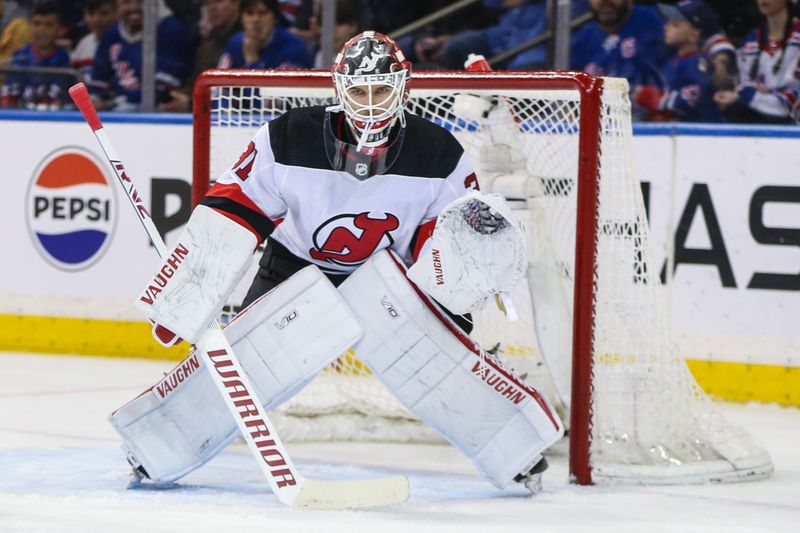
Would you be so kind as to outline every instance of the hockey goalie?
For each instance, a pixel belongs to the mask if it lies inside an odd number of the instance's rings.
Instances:
[[[562,421],[544,397],[479,347],[470,337],[471,313],[507,291],[524,275],[527,260],[524,230],[500,196],[481,194],[473,167],[459,143],[447,130],[405,111],[411,67],[394,41],[370,30],[347,41],[331,68],[338,105],[294,108],[261,127],[236,163],[221,176],[195,211],[174,249],[147,284],[136,304],[154,324],[155,336],[163,343],[197,340],[222,307],[246,269],[259,242],[267,245],[240,312],[224,331],[268,411],[292,397],[350,346],[399,401],[469,458],[489,482],[502,489],[516,480],[535,490],[547,465],[542,453],[563,435]],[[236,427],[206,372],[196,371],[202,363],[191,355],[163,380],[113,413],[109,419],[121,436],[135,474],[158,484],[172,482],[207,462],[236,436]]]

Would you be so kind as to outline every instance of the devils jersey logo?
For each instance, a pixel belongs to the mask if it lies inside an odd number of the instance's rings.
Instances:
[[[314,259],[344,266],[354,266],[362,263],[372,255],[376,250],[390,247],[394,242],[390,232],[399,228],[399,219],[394,214],[385,213],[383,218],[372,218],[369,212],[364,212],[356,215],[352,214],[338,215],[327,220],[314,231],[313,236],[314,247],[309,250],[310,256]]]

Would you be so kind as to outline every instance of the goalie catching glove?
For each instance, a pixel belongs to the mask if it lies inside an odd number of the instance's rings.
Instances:
[[[194,211],[178,242],[169,255],[163,258],[158,270],[145,288],[135,304],[154,325],[154,337],[167,347],[175,342],[170,334],[194,343],[213,320],[220,312],[225,302],[248,267],[257,245],[257,239],[250,231],[209,207],[200,205]]]
[[[523,224],[513,215],[510,208],[502,197],[474,191],[447,205],[439,216],[432,236],[417,260],[408,271],[408,277],[429,295],[453,313],[462,314],[481,308],[491,295],[509,291],[523,276],[527,262],[525,232]]]

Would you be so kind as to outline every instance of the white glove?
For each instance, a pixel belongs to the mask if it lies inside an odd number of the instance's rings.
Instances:
[[[439,216],[433,235],[416,262],[408,271],[408,277],[429,295],[455,314],[461,314],[481,308],[489,296],[508,291],[517,283],[524,273],[527,262],[525,233],[523,225],[512,213],[510,208],[502,197],[474,191],[447,205]]]

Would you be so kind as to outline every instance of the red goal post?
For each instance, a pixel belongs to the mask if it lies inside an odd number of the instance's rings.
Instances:
[[[700,453],[685,443],[711,442],[712,436],[700,436],[701,427],[684,428],[683,421],[666,421],[666,431],[691,433],[677,443],[653,428],[661,422],[642,425],[634,420],[641,413],[629,413],[626,404],[632,397],[642,402],[642,410],[650,410],[657,400],[630,392],[646,373],[663,372],[671,381],[667,388],[656,382],[650,396],[674,389],[686,397],[697,396],[699,388],[684,368],[674,367],[669,347],[659,338],[657,347],[627,343],[624,351],[614,342],[602,347],[599,343],[617,328],[639,320],[625,314],[597,331],[597,324],[617,312],[617,300],[606,310],[598,299],[622,290],[632,310],[642,306],[635,300],[644,288],[655,305],[660,305],[651,265],[648,270],[646,223],[632,160],[631,141],[630,108],[625,81],[595,78],[583,73],[551,72],[415,72],[409,84],[411,98],[408,108],[459,132],[457,136],[466,149],[474,137],[484,144],[468,147],[480,179],[484,166],[496,192],[508,181],[501,168],[514,177],[512,191],[536,190],[526,202],[547,205],[562,204],[567,197],[571,204],[566,224],[560,211],[530,220],[549,220],[570,244],[552,261],[570,283],[571,301],[565,304],[568,333],[555,342],[571,342],[571,385],[562,383],[559,390],[572,389],[562,403],[569,405],[570,471],[573,481],[588,485],[600,477],[637,482],[742,477],[749,464],[762,473],[769,462],[757,449],[746,454],[752,461],[728,457],[731,452]],[[232,165],[246,145],[254,127],[294,105],[305,105],[333,95],[332,79],[328,71],[261,71],[211,70],[198,77],[194,90],[193,205],[197,205],[222,167],[211,168],[216,157]],[[597,254],[601,241],[626,241],[625,255],[632,255],[637,281],[629,283],[623,277],[606,287],[605,281],[619,264],[619,252]],[[616,199],[607,193],[624,181],[622,216],[600,215],[600,182],[606,183],[603,204],[609,210]],[[508,164],[494,161],[498,149],[482,149],[488,138],[504,137],[512,129],[520,141],[509,140]],[[215,145],[215,135],[237,136],[238,129],[251,131],[236,147]],[[473,112],[481,104],[467,99],[474,94],[493,105],[485,121]],[[710,408],[704,396],[697,402],[681,399],[681,408],[705,412]],[[551,169],[533,169],[537,163],[563,151],[570,162],[554,160]],[[696,456],[703,465],[677,471],[669,465],[692,462]],[[605,399],[605,388],[620,388],[619,398]],[[660,464],[659,449],[669,449],[675,456]],[[624,411],[626,428],[618,431],[622,420],[606,410]],[[664,317],[659,307],[643,330]],[[701,415],[697,424],[721,418],[714,413]],[[505,109],[505,124],[496,112],[498,106]],[[534,299],[535,280],[530,279],[529,291]],[[654,435],[638,436],[644,426]],[[622,331],[618,334],[637,338],[637,333]],[[537,350],[547,354],[539,337]],[[601,361],[600,376],[593,366]],[[605,161],[609,168],[604,175],[601,166]],[[627,439],[642,439],[633,446]],[[536,223],[527,226],[539,232]]]

